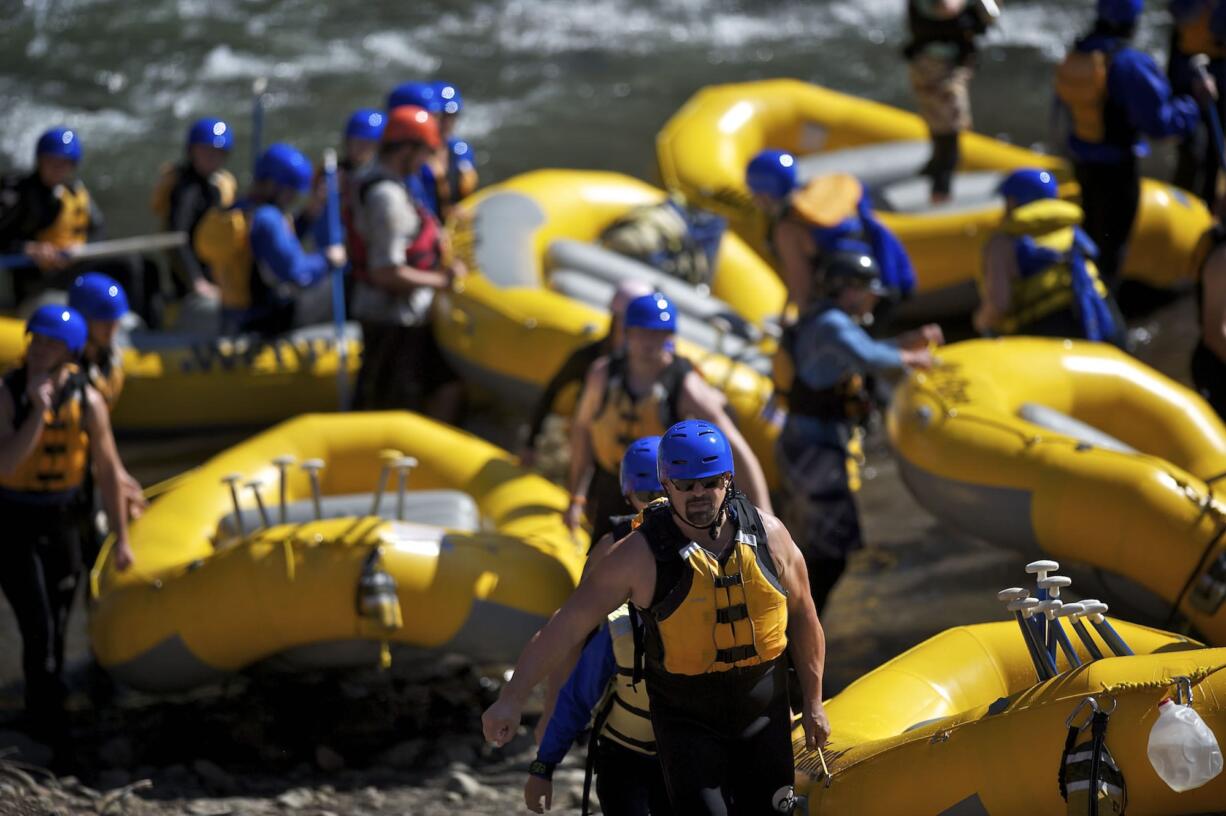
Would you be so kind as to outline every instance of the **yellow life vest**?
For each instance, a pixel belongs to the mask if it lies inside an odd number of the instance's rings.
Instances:
[[[159,175],[151,195],[150,204],[151,211],[164,223],[169,219],[171,210],[171,196],[183,173],[183,165],[167,162],[159,169]],[[221,169],[210,175],[208,182],[218,193],[218,206],[224,209],[232,206],[236,198],[237,190],[237,181],[228,170]]]
[[[122,354],[116,349],[111,348],[104,351],[99,361],[87,361],[86,371],[90,384],[100,393],[107,405],[109,410],[114,410],[122,392],[125,381],[124,371],[122,365]]]
[[[625,379],[627,375],[625,357],[619,354],[611,357],[604,401],[590,428],[590,434],[595,462],[607,472],[617,474],[627,446],[645,436],[661,435],[678,420],[677,403],[684,378],[693,368],[685,358],[677,357],[666,367],[649,392],[636,398],[626,389]]]
[[[652,755],[656,753],[654,733],[650,719],[650,706],[645,682],[634,682],[635,644],[633,620],[628,606],[624,605],[608,616],[608,625],[616,668],[616,673],[612,682],[600,736],[638,753]]]
[[[857,215],[859,203],[864,192],[862,183],[854,176],[846,173],[834,173],[817,177],[793,194],[789,202],[791,210],[810,226],[820,228],[832,228]]]
[[[222,308],[240,310],[250,308],[252,299],[251,277],[254,273],[254,263],[249,238],[249,220],[247,212],[241,207],[211,208],[201,219],[193,235],[193,247],[198,258],[208,266],[221,292]]]
[[[53,192],[59,203],[59,210],[55,220],[47,227],[36,234],[35,240],[51,244],[62,250],[82,245],[86,243],[90,226],[90,195],[83,183],[77,181],[69,185],[58,185]]]
[[[86,398],[86,378],[77,366],[70,365],[68,378],[57,396],[57,403],[45,412],[43,428],[32,454],[20,464],[12,475],[0,477],[0,488],[12,492],[35,494],[65,493],[79,488],[85,479],[90,459],[90,440],[85,426]],[[26,396],[27,372],[24,366],[5,376],[4,382],[14,406],[14,429],[25,421],[30,409]]]
[[[1072,273],[1067,262],[1060,262],[1030,274],[1019,275],[1013,284],[1009,312],[999,326],[1002,333],[1013,334],[1023,327],[1060,310],[1071,308],[1073,304]],[[1072,248],[1075,238],[1075,228],[1084,219],[1083,211],[1077,205],[1059,199],[1044,199],[1017,208],[1002,221],[1002,231],[1013,237],[1029,236],[1036,244],[1063,254]],[[1086,257],[1085,264],[1099,298],[1107,298],[1107,288],[1100,278],[1094,261]]]
[[[1108,94],[1107,85],[1110,56],[1104,51],[1083,52],[1072,49],[1056,71],[1055,90],[1058,98],[1068,110],[1072,121],[1073,135],[1087,143],[1100,144],[1106,141],[1105,109]]]
[[[735,494],[729,504],[737,519],[737,529],[733,542],[719,558],[692,540],[688,542],[672,520],[670,507],[664,505],[644,511],[644,523],[638,530],[646,537],[657,560],[658,581],[665,577],[664,566],[680,558],[682,577],[643,617],[657,653],[646,652],[667,673],[693,676],[768,663],[779,657],[787,647],[787,595],[779,581],[768,548],[765,529],[756,510],[742,494]]]
[[[1202,3],[1198,14],[1176,23],[1176,49],[1186,56],[1204,54],[1214,59],[1226,57],[1226,46],[1219,42],[1211,30],[1210,23],[1214,8],[1214,2],[1207,1]]]

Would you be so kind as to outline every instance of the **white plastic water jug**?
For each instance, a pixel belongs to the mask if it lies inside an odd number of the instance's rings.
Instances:
[[[1151,731],[1148,743],[1147,754],[1151,764],[1161,779],[1177,793],[1200,787],[1218,775],[1223,770],[1223,755],[1214,734],[1195,710],[1190,706],[1178,704],[1166,697],[1159,705],[1159,715]]]

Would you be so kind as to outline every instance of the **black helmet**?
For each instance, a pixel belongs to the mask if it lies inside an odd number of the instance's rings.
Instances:
[[[875,258],[870,254],[854,251],[838,251],[827,254],[821,261],[818,268],[818,276],[827,292],[833,295],[848,287],[858,287],[867,289],[874,294],[884,296],[888,294],[888,290],[882,283],[880,268]]]

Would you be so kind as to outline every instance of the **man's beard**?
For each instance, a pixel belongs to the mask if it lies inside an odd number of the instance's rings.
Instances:
[[[686,520],[694,527],[708,527],[717,519],[717,508],[714,502],[709,498],[688,500],[685,504],[685,512]]]

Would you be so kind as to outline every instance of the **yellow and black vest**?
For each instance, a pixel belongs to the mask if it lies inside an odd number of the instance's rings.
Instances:
[[[200,179],[186,164],[177,164],[168,162],[162,165],[150,199],[150,207],[161,223],[166,224],[171,214],[172,202],[176,188],[183,184],[200,183],[191,181],[188,176],[194,179]],[[206,182],[210,188],[208,198],[214,205],[223,209],[231,207],[235,203],[237,192],[237,182],[234,176],[226,170],[222,169],[210,175]]]
[[[89,192],[79,180],[69,185],[59,185],[52,191],[58,203],[58,211],[54,221],[35,235],[35,240],[51,244],[61,249],[66,249],[82,245],[86,242],[91,224],[91,202]]]
[[[1024,327],[1058,311],[1074,308],[1073,275],[1067,255],[1074,247],[1077,226],[1083,220],[1083,211],[1076,205],[1059,199],[1045,199],[1018,207],[1002,221],[1002,231],[1016,239],[1019,275],[1013,285],[1009,312],[998,327],[1003,334],[1014,334]],[[1093,261],[1086,257],[1084,263],[1097,295],[1105,299],[1108,293]],[[1027,250],[1023,241],[1027,237],[1034,247],[1047,250],[1048,261],[1035,261],[1043,255]]]
[[[1088,144],[1111,144],[1130,149],[1135,135],[1122,109],[1109,98],[1108,77],[1113,56],[1124,44],[1115,40],[1113,47],[1096,50],[1082,50],[1076,46],[1070,50],[1056,72],[1055,85],[1056,96],[1069,112],[1074,137]]]
[[[193,248],[202,262],[207,264],[220,291],[223,308],[234,310],[250,309],[258,299],[257,289],[267,288],[256,269],[249,237],[250,221],[247,209],[241,205],[227,208],[212,208],[202,217],[193,234]]]
[[[649,393],[642,395],[633,395],[626,386],[627,366],[624,354],[618,353],[610,358],[606,390],[602,405],[591,425],[590,433],[595,461],[606,472],[615,474],[619,472],[621,460],[628,445],[645,436],[660,435],[679,420],[678,405],[683,380],[693,367],[686,359],[676,356],[657,379]]]
[[[645,536],[656,560],[657,578],[652,605],[644,614],[644,654],[648,671],[693,676],[770,663],[783,653],[787,645],[787,594],[780,582],[768,548],[766,531],[758,512],[742,493],[733,493],[728,502],[729,522],[737,525],[733,542],[719,558],[683,535],[673,519],[669,504],[652,505],[645,510],[639,531]]]
[[[1215,3],[1210,0],[1204,0],[1196,14],[1185,19],[1176,20],[1174,31],[1174,47],[1181,53],[1188,56],[1204,54],[1213,59],[1226,58],[1226,45],[1220,42],[1213,33],[1210,25]]]
[[[600,736],[638,753],[652,755],[656,754],[656,745],[650,717],[650,706],[645,683],[635,677],[636,642],[642,635],[635,632],[642,624],[637,620],[637,614],[626,604],[608,616],[608,624],[616,670],[606,702],[602,708]]]
[[[84,373],[73,364],[67,379],[57,396],[56,403],[46,412],[43,430],[32,455],[22,463],[11,476],[0,477],[0,491],[6,494],[25,494],[32,498],[74,494],[86,479],[90,458],[90,442],[85,423],[88,406],[86,393],[87,381]],[[26,395],[27,369],[23,366],[4,376],[4,383],[14,404],[14,429],[18,428],[28,418],[31,407]]]
[[[109,410],[113,411],[118,401],[123,389],[125,377],[122,365],[122,354],[116,347],[101,351],[97,360],[86,360],[86,371],[90,384],[100,393],[107,405]]]

